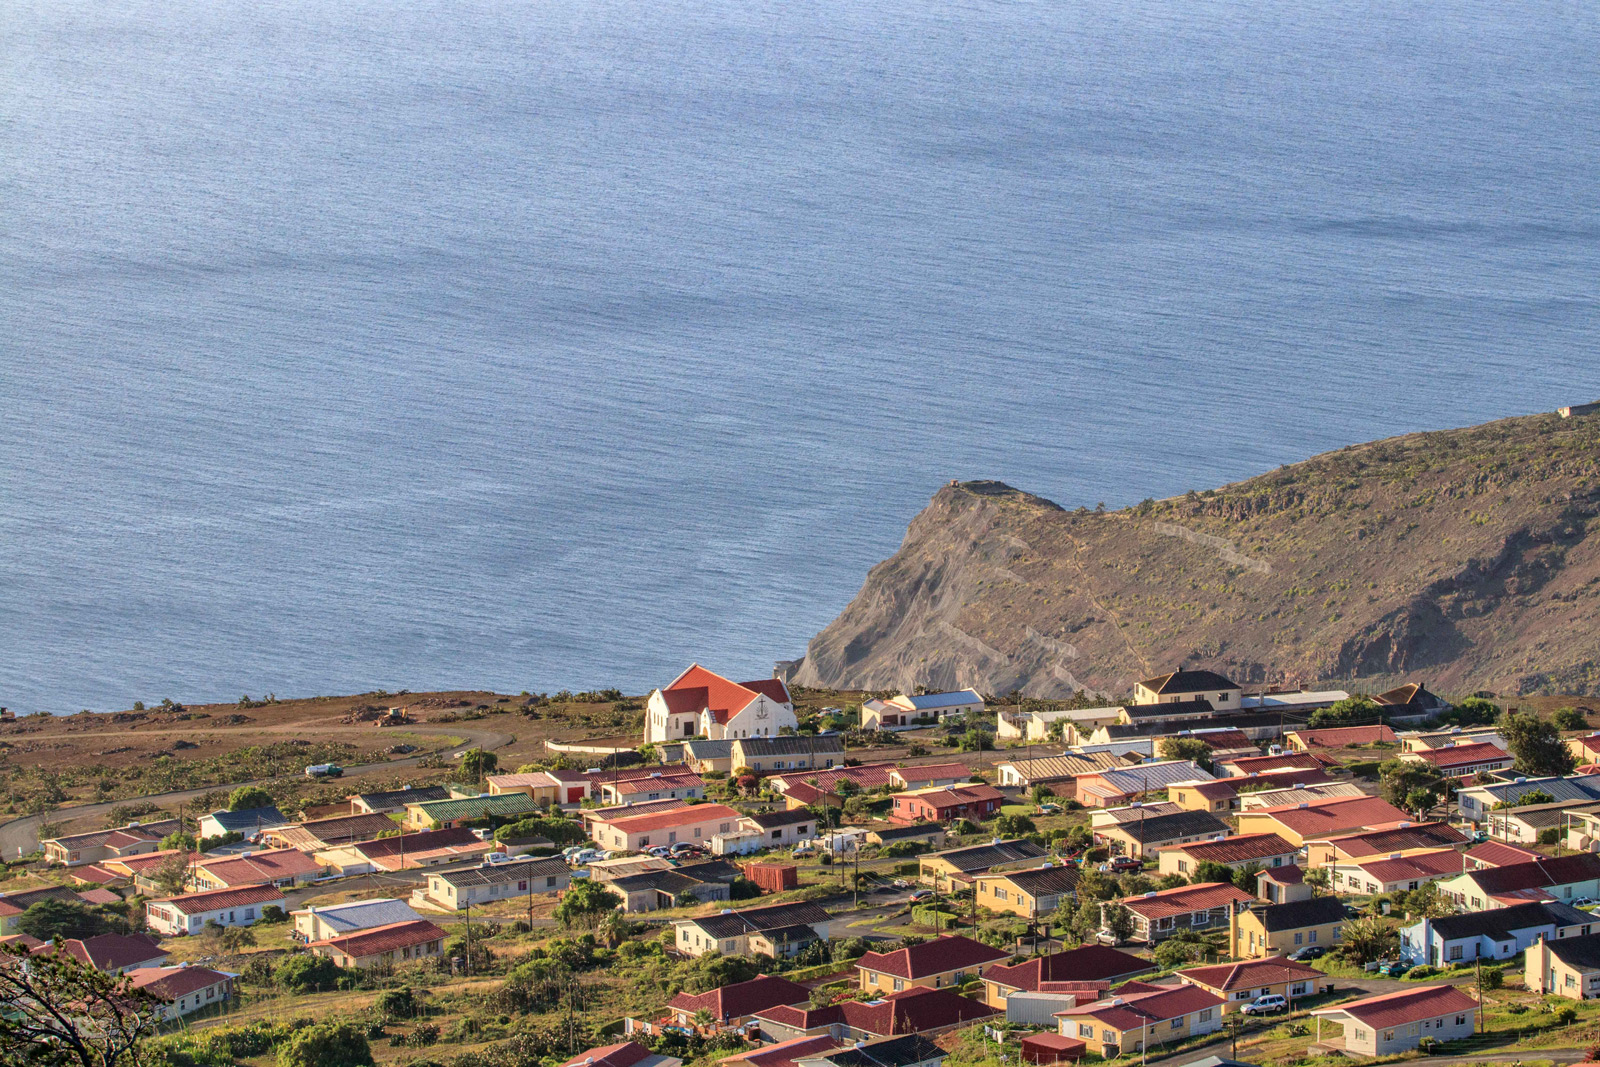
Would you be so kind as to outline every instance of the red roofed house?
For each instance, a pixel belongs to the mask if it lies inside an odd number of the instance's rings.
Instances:
[[[1267,868],[1293,865],[1299,849],[1279,836],[1271,833],[1259,833],[1180,845],[1163,850],[1158,854],[1160,874],[1178,874],[1192,878],[1202,862],[1215,862],[1237,870],[1254,863]]]
[[[1156,969],[1152,964],[1138,957],[1102,945],[1086,945],[1081,947],[1027,960],[1014,965],[994,964],[984,969],[985,1002],[992,1007],[1005,1009],[1008,1022],[1041,1025],[1054,1025],[1054,1012],[1102,999],[1111,985]]]
[[[1176,973],[1182,983],[1197,986],[1226,1001],[1224,1012],[1235,1010],[1242,1004],[1259,996],[1284,995],[1292,1004],[1295,999],[1325,991],[1331,984],[1327,975],[1317,969],[1281,956],[1185,969]]]
[[[1465,868],[1464,855],[1451,847],[1396,856],[1341,863],[1330,865],[1331,890],[1336,894],[1373,894],[1415,889],[1432,882],[1462,874]]]
[[[1540,860],[1545,857],[1539,852],[1496,841],[1486,841],[1475,846],[1465,853],[1467,871],[1500,867]]]
[[[1378,797],[1333,797],[1328,799],[1257,810],[1242,810],[1237,814],[1239,834],[1276,833],[1299,848],[1309,839],[1321,839],[1344,833],[1354,833],[1366,829],[1397,825],[1408,821],[1409,815]]]
[[[850,780],[864,793],[886,786],[904,787],[896,774],[897,769],[894,764],[885,762],[846,767],[837,767],[812,771],[806,770],[773,774],[766,777],[763,782],[777,792],[784,793],[796,783],[807,783],[814,778],[816,786],[822,789],[835,792],[839,781]]]
[[[590,828],[591,838],[603,848],[616,850],[645,851],[652,847],[682,843],[707,844],[713,835],[733,833],[740,825],[741,813],[725,805],[717,804],[699,804],[651,814],[618,816],[593,822]]]
[[[148,926],[164,936],[176,936],[199,933],[209,920],[224,926],[250,926],[260,919],[262,910],[268,906],[284,907],[285,899],[280,889],[270,885],[256,885],[187,894],[165,899],[152,900],[146,903],[146,921]]]
[[[739,1052],[720,1061],[722,1067],[797,1067],[800,1058],[817,1056],[836,1050],[839,1044],[830,1034],[796,1038]]]
[[[446,932],[428,920],[409,920],[371,928],[331,938],[311,942],[306,946],[312,953],[331,959],[341,967],[365,969],[392,967],[395,963],[439,957]]]
[[[779,976],[761,975],[754,979],[717,988],[702,994],[679,993],[668,1002],[666,1024],[682,1027],[694,1027],[697,1014],[702,1010],[710,1013],[715,1028],[738,1028],[759,1011],[782,1005],[809,1004],[811,989]]]
[[[1122,898],[1118,901],[1133,914],[1135,929],[1131,940],[1152,943],[1165,939],[1182,930],[1209,930],[1229,927],[1234,911],[1243,909],[1255,898],[1229,884],[1217,882],[1184,886]],[[1101,902],[1102,938],[1110,936],[1106,926],[1108,902]]]
[[[962,763],[950,762],[935,764],[909,765],[894,768],[890,773],[891,783],[901,790],[913,790],[933,786],[949,786],[970,783],[973,769]]]
[[[905,1034],[935,1034],[978,1019],[990,1018],[999,1014],[995,1009],[949,990],[918,986],[870,1002],[846,1001],[820,1008],[801,1006],[779,1006],[757,1013],[755,1019],[762,1037],[770,1041],[788,1041],[803,1037],[831,1036],[835,1041],[846,1042]]]
[[[1019,1043],[1022,1061],[1029,1064],[1050,1064],[1081,1059],[1087,1049],[1087,1043],[1079,1039],[1067,1037],[1058,1033],[1045,1032],[1024,1036]]]
[[[283,848],[199,861],[191,869],[188,876],[189,888],[200,891],[266,883],[282,888],[306,884],[324,873],[324,867],[310,855],[297,849]]]
[[[897,992],[919,986],[938,988],[959,985],[968,979],[978,977],[984,967],[1010,958],[1010,953],[960,935],[947,935],[920,944],[885,953],[867,952],[856,961],[861,989]]]
[[[669,769],[636,768],[632,774],[619,775],[613,780],[607,771],[596,777],[594,784],[603,804],[612,805],[624,804],[646,800],[703,798],[706,784],[699,775],[685,768]]]
[[[704,736],[712,740],[762,736],[778,736],[784,727],[795,729],[798,724],[788,689],[777,678],[735,683],[694,663],[667,686],[652,693],[647,701],[645,742],[658,743]]]
[[[152,940],[140,936],[109,933],[82,939],[69,939],[59,943],[61,950],[88,965],[108,974],[117,975],[136,969],[160,967],[167,961],[168,953]]]
[[[1287,731],[1284,736],[1289,747],[1295,751],[1306,752],[1313,748],[1337,748],[1381,743],[1398,744],[1398,739],[1392,728],[1386,725],[1375,725],[1318,729],[1303,729]]]
[[[567,1061],[562,1067],[681,1067],[682,1059],[656,1054],[644,1046],[632,1041],[619,1043],[590,1049]]]
[[[1321,759],[1307,752],[1288,752],[1278,755],[1258,755],[1223,761],[1218,764],[1219,771],[1228,777],[1245,777],[1277,771],[1298,769],[1316,771],[1326,766]]]
[[[164,1021],[190,1014],[200,1009],[229,1000],[234,990],[234,976],[204,967],[185,964],[181,966],[140,968],[127,972],[126,976],[133,986],[149,994],[162,1003],[160,1013]]]
[[[1405,761],[1431,764],[1447,777],[1463,778],[1510,769],[1514,761],[1511,755],[1494,744],[1483,742],[1479,743],[1448,745],[1423,751],[1404,753],[1399,758]]]
[[[966,819],[976,822],[988,819],[999,811],[1005,800],[1005,794],[990,785],[963,785],[946,787],[929,787],[893,795],[893,806],[888,816],[888,820],[901,826],[917,822],[946,822],[958,819]]]
[[[1194,985],[1158,986],[1136,981],[1124,984],[1113,997],[1057,1013],[1060,1035],[1085,1041],[1089,1048],[1108,1059],[1146,1049],[1158,1049],[1220,1029],[1225,1008],[1222,999]]]
[[[1389,1055],[1417,1048],[1424,1037],[1440,1042],[1447,1042],[1475,1034],[1478,1003],[1472,996],[1451,985],[1429,985],[1415,989],[1375,996],[1312,1011],[1318,1022],[1317,1043],[1312,1050],[1371,1056]],[[1324,1018],[1343,1027],[1343,1038],[1322,1042],[1320,1026]]]

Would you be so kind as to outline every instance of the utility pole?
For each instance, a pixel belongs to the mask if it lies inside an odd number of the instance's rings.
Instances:
[[[465,900],[465,911],[466,915],[465,922],[466,955],[465,966],[466,973],[469,978],[472,972],[472,935],[470,915],[470,893]]]
[[[1478,1032],[1482,1033],[1484,1029],[1484,1023],[1483,1016],[1484,1012],[1481,979],[1481,955],[1475,958],[1475,981],[1478,1004],[1477,1008],[1478,1020]]]

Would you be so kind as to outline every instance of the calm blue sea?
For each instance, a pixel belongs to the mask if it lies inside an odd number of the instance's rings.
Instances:
[[[734,675],[763,675],[836,615],[941,482],[994,476],[1069,505],[1119,504],[1214,485],[1356,440],[1519,414],[1600,395],[1600,27],[1593,4],[1526,0],[1301,3],[771,0],[0,0],[0,703],[24,711],[408,687],[653,687],[693,659]]]

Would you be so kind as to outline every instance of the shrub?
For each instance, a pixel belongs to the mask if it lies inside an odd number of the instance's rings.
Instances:
[[[278,905],[268,905],[263,908],[259,921],[262,924],[273,924],[287,921],[289,917],[286,911]]]
[[[277,1052],[277,1067],[373,1067],[374,1062],[368,1040],[360,1028],[350,1024],[330,1024],[312,1025],[300,1030],[279,1046]]]
[[[1481,978],[1482,988],[1486,990],[1493,990],[1502,988],[1504,983],[1504,966],[1490,966],[1481,969]]]
[[[298,993],[329,991],[337,988],[345,972],[329,958],[307,954],[298,954],[286,958],[278,967],[274,974],[274,979],[277,984],[288,991]]]
[[[387,1019],[411,1018],[419,1013],[419,999],[410,987],[403,987],[384,991],[374,1001],[374,1009],[383,1017]]]

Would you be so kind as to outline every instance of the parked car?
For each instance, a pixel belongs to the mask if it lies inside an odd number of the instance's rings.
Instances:
[[[1572,905],[1576,907],[1591,907],[1600,902],[1591,897],[1581,897],[1572,901]]]
[[[1413,969],[1413,965],[1402,960],[1397,960],[1380,967],[1378,973],[1391,978],[1400,978]]]
[[[1100,870],[1104,872],[1117,873],[1135,872],[1143,869],[1143,864],[1140,860],[1124,856],[1118,856],[1101,865]]]
[[[648,851],[648,855],[659,858],[667,858],[671,853],[671,847],[664,845],[651,847]]]
[[[1287,1000],[1284,995],[1269,994],[1257,997],[1249,1003],[1242,1006],[1240,1010],[1244,1015],[1264,1015],[1283,1010],[1287,1008]]]
[[[892,883],[893,887],[897,889],[903,889],[910,888],[910,883],[903,879],[894,879]]]
[[[584,849],[575,855],[568,858],[568,864],[576,866],[584,866],[597,860],[601,859],[601,854],[598,850],[592,849]]]
[[[1317,945],[1310,945],[1291,953],[1288,958],[1294,961],[1309,961],[1322,957],[1327,951],[1325,947]]]
[[[923,889],[912,893],[908,898],[910,902],[920,902],[931,898],[935,895],[931,889]]]

